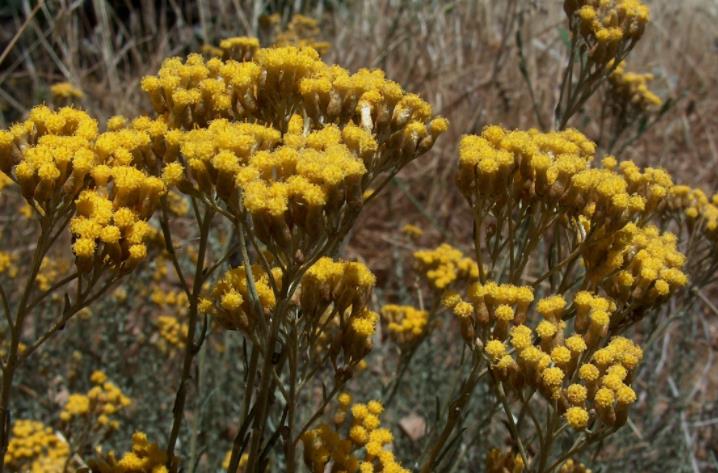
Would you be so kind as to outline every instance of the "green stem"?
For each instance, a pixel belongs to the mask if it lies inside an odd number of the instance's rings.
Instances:
[[[206,253],[210,226],[213,214],[212,210],[207,209],[204,216],[200,221],[200,237],[199,248],[190,300],[188,319],[188,332],[185,344],[185,350],[179,386],[175,398],[173,410],[173,421],[167,447],[168,466],[172,466],[175,460],[174,453],[176,444],[180,431],[184,415],[188,385],[194,358],[200,347],[194,345],[198,319],[198,303],[204,280],[204,264]],[[171,245],[171,240],[165,243]]]
[[[486,370],[480,372],[481,358],[475,351],[472,369],[467,379],[465,379],[457,396],[450,404],[448,414],[447,421],[438,439],[432,445],[427,458],[424,462],[420,469],[420,473],[429,473],[434,471],[434,464],[436,460],[450,436],[458,424],[476,386],[481,377],[488,371]]]
[[[528,457],[522,440],[519,433],[505,393],[502,384],[494,378],[493,380],[497,396],[499,399],[505,414],[511,437],[518,446],[520,454],[525,465],[528,465]]]
[[[53,214],[43,216],[40,222],[41,232],[32,258],[31,269],[25,284],[14,322],[10,324],[11,337],[8,357],[2,368],[2,389],[0,393],[0,473],[4,471],[5,457],[9,441],[11,418],[11,414],[9,409],[12,392],[12,382],[17,367],[20,338],[23,331],[24,321],[28,314],[27,306],[34,288],[35,281],[41,265],[42,260],[47,250],[47,241],[53,226]]]
[[[413,357],[417,350],[419,343],[415,343],[409,350],[406,356],[401,356],[400,364],[397,376],[393,379],[389,393],[383,403],[385,410],[392,403],[398,391],[398,389],[407,371]]]
[[[191,434],[188,463],[190,469],[189,472],[193,473],[195,468],[198,449],[198,441],[201,418],[200,412],[196,412],[192,420]],[[206,360],[206,351],[204,348],[200,348],[197,375],[197,383],[196,381],[197,389],[197,399],[199,399],[200,393],[200,389],[202,385],[202,375]],[[196,406],[201,406],[200,402],[196,402]]]
[[[285,441],[286,449],[286,471],[289,473],[294,473],[296,469],[296,458],[295,445],[293,441],[295,419],[296,415],[297,375],[298,366],[297,365],[298,349],[297,345],[298,341],[296,324],[291,329],[289,342],[287,347],[289,362],[289,396],[287,400],[288,407],[287,430]]]

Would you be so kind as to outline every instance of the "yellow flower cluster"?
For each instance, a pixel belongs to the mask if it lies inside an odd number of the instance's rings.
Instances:
[[[163,257],[158,257],[155,261],[156,268],[152,278],[159,283],[155,283],[149,298],[157,306],[160,313],[155,320],[158,336],[155,341],[155,345],[162,353],[169,354],[175,349],[180,349],[184,346],[188,331],[188,327],[185,321],[189,304],[187,293],[181,290],[168,290],[158,282],[162,281],[167,275],[167,267]]]
[[[180,321],[177,316],[165,314],[157,317],[156,323],[160,339],[157,344],[160,350],[166,353],[170,351],[174,348],[182,349],[185,345],[188,332],[188,327],[187,323]]]
[[[8,277],[13,278],[17,275],[17,268],[15,264],[16,259],[15,255],[9,252],[4,251],[0,251],[0,274],[7,274]]]
[[[142,89],[147,93],[156,112],[168,118],[168,123],[172,128],[183,127],[190,130],[195,126],[205,127],[214,118],[251,118],[247,114],[251,111],[259,112],[256,94],[262,70],[254,61],[240,62],[232,60],[224,61],[218,58],[213,58],[206,61],[199,54],[191,54],[184,63],[178,58],[170,58],[165,60],[156,76],[146,76],[141,83]],[[235,41],[228,39],[227,47]]]
[[[232,118],[238,121],[258,121],[284,131],[293,112],[310,119],[306,127],[313,129],[332,123],[342,127],[352,121],[376,137],[381,135],[386,141],[391,135],[391,146],[380,152],[408,155],[409,160],[432,146],[434,138],[446,130],[446,121],[442,119],[431,120],[431,107],[417,96],[405,93],[397,83],[385,79],[381,71],[361,70],[353,75],[341,67],[328,65],[322,62],[315,49],[289,46],[257,50],[252,61],[240,62],[231,60],[225,61],[216,58],[205,61],[200,55],[190,55],[184,63],[178,58],[166,59],[157,75],[144,77],[142,87],[148,94],[157,113],[168,117],[169,126],[191,129],[198,125],[205,126],[214,118]]]
[[[169,354],[176,349],[180,349],[184,346],[188,331],[188,326],[185,321],[189,307],[189,300],[186,292],[179,289],[167,289],[164,284],[167,276],[167,263],[164,256],[160,255],[154,260],[155,268],[153,278],[156,282],[152,284],[149,298],[153,304],[157,305],[159,314],[154,322],[158,330],[158,336],[154,343],[162,353]]]
[[[231,37],[221,40],[219,44],[219,56],[226,60],[231,59],[241,62],[244,61],[250,61],[260,46],[258,39],[253,37],[240,36],[238,37]]]
[[[70,446],[63,438],[41,422],[30,420],[18,420],[14,423],[4,459],[5,465],[12,471],[32,473],[65,473],[70,454]]]
[[[574,295],[575,322],[574,327],[576,332],[583,335],[584,341],[589,348],[595,348],[602,338],[607,336],[612,323],[616,325],[618,314],[616,313],[617,309],[616,303],[611,299],[595,295],[588,291],[580,291]]]
[[[351,367],[360,362],[372,348],[372,337],[375,331],[379,316],[367,307],[376,278],[363,263],[336,261],[324,256],[308,269],[301,281],[300,306],[311,337],[321,336],[327,339],[334,363],[337,367],[336,359],[340,352],[344,355],[344,365]]]
[[[134,157],[132,152],[136,151],[143,139],[149,143],[150,138],[146,133],[138,132],[131,135],[107,132],[97,136],[97,123],[84,112],[67,107],[54,111],[43,105],[32,109],[27,120],[11,127],[9,131],[0,131],[0,169],[19,183],[24,198],[43,215],[61,208],[68,208],[74,201],[76,214],[71,221],[71,229],[75,239],[73,246],[79,270],[88,271],[96,264],[108,264],[116,268],[133,266],[146,257],[147,251],[145,242],[151,232],[147,222],[166,189],[160,178],[148,176],[133,165]]]
[[[108,428],[114,430],[119,427],[119,422],[111,417],[130,405],[131,401],[115,384],[108,380],[106,374],[100,371],[94,371],[91,376],[92,387],[86,394],[76,393],[70,394],[60,414],[60,419],[64,422],[70,422],[76,419],[83,419],[89,422],[92,428]]]
[[[322,257],[306,271],[302,279],[300,303],[304,314],[312,318],[319,318],[331,305],[333,310],[340,313],[350,310],[354,312],[360,312],[366,307],[376,280],[370,270],[362,263],[356,262],[335,261],[328,257]]]
[[[586,249],[583,255],[589,283],[593,287],[600,285],[609,295],[620,302],[629,302],[635,307],[645,307],[654,305],[663,301],[673,293],[687,284],[687,276],[681,271],[686,257],[676,249],[677,237],[669,232],[662,233],[654,226],[650,225],[642,228],[630,222],[619,231],[608,235]]]
[[[417,309],[411,306],[390,304],[386,304],[381,309],[381,316],[386,320],[390,338],[396,343],[401,346],[410,346],[422,339],[427,327],[429,316],[427,311]]]
[[[170,191],[167,193],[168,207],[170,213],[174,216],[181,217],[187,215],[189,211],[189,203],[187,199],[181,194],[175,191]]]
[[[462,138],[459,149],[460,158],[459,165],[458,186],[466,198],[472,200],[493,197],[501,202],[507,190],[530,198],[534,196],[558,198],[568,189],[572,176],[587,168],[595,153],[596,146],[579,132],[573,129],[564,131],[543,133],[535,129],[524,131],[519,130],[509,131],[497,125],[485,127],[480,136],[468,135]]]
[[[199,307],[200,311],[211,313],[224,328],[231,330],[239,330],[248,332],[254,329],[257,323],[251,301],[245,267],[239,266],[228,271],[218,280],[211,290],[211,301],[207,299],[202,300]],[[251,269],[257,295],[265,315],[270,314],[276,303],[276,297],[270,279],[275,282],[277,290],[281,289],[282,278],[281,269],[273,268],[270,275],[265,272],[261,265],[253,265]]]
[[[611,170],[616,169],[617,172],[623,176],[628,185],[628,192],[632,194],[637,194],[643,197],[645,204],[644,214],[649,215],[665,206],[666,197],[673,186],[672,178],[668,172],[659,168],[647,167],[642,170],[632,161],[623,161],[618,164],[613,156],[607,156],[602,161],[603,167]]]
[[[499,208],[510,203],[522,202],[525,206],[536,204],[544,207],[559,206],[556,210],[562,213],[567,212],[574,217],[582,216],[593,224],[605,225],[611,229],[616,230],[645,209],[645,200],[641,195],[631,192],[625,178],[620,174],[609,169],[589,168],[597,146],[576,130],[543,133],[534,129],[527,131],[508,131],[496,125],[485,127],[480,136],[469,135],[461,139],[458,184],[466,198],[480,208],[494,205]]]
[[[251,59],[243,62],[191,55],[184,61],[174,57],[165,61],[157,75],[144,77],[142,84],[162,122],[168,129],[153,150],[164,166],[160,169],[149,163],[152,175],[162,175],[164,183],[192,196],[199,192],[212,200],[221,199],[233,216],[247,211],[252,217],[254,234],[285,262],[291,261],[299,251],[307,256],[318,245],[345,232],[364,204],[363,194],[379,176],[394,172],[432,147],[434,141],[449,126],[444,118],[432,118],[431,107],[416,95],[405,93],[398,84],[385,79],[381,71],[361,70],[353,75],[341,67],[324,64],[314,49],[288,46],[255,50]]]
[[[625,62],[621,62],[613,71],[609,77],[609,96],[613,105],[621,108],[625,107],[639,113],[661,106],[662,100],[648,88],[648,83],[654,79],[653,75],[649,73],[644,74],[628,72],[625,71]]]
[[[477,279],[479,275],[478,265],[471,258],[467,257],[458,249],[446,243],[444,243],[433,249],[427,249],[414,252],[413,256],[419,267],[420,272],[425,275],[433,288],[439,291],[446,289],[453,283],[457,281],[472,281]]]
[[[503,451],[497,448],[493,448],[488,453],[486,459],[486,473],[522,473],[525,469],[526,466],[521,456],[510,449]]]
[[[361,154],[370,156],[363,158],[371,175],[402,165],[429,150],[438,136],[447,131],[449,122],[442,118],[432,118],[431,106],[416,95],[404,93],[398,84],[385,79],[381,71],[362,70],[352,75],[335,67],[313,78],[305,79],[301,82],[300,90],[305,106],[305,112],[313,123],[321,123],[324,119],[341,125],[351,122],[365,132],[370,134],[377,145],[376,149],[368,138],[356,128],[350,128],[351,133],[346,139],[361,148]]]
[[[528,309],[534,298],[533,290],[527,286],[517,286],[509,284],[500,284],[490,281],[484,284],[477,282],[469,286],[467,293],[468,301],[464,301],[457,293],[444,298],[443,304],[452,311],[459,321],[462,335],[467,343],[473,344],[476,333],[493,324],[492,337],[501,340],[507,336],[510,326],[523,323],[526,319]]]
[[[593,61],[604,64],[616,57],[620,57],[638,41],[643,34],[650,15],[649,7],[640,0],[564,0],[564,9],[570,20],[569,25],[574,35],[579,35],[587,45],[590,57]]]
[[[361,153],[367,146],[376,150],[376,144],[370,136],[354,125],[348,125],[342,130],[333,125],[304,135],[303,119],[295,114],[290,122],[290,127],[280,146],[280,134],[276,130],[255,124],[233,123],[223,120],[213,120],[207,128],[190,131],[181,136],[179,149],[189,168],[186,174],[180,162],[172,162],[164,168],[163,175],[165,182],[177,184],[180,190],[188,191],[187,178],[193,190],[211,195],[215,193],[235,212],[241,194],[243,207],[252,215],[257,236],[264,242],[280,249],[288,247],[291,240],[300,248],[310,245],[303,238],[309,238],[312,243],[318,236],[336,233],[342,208],[357,210],[362,203],[362,181],[367,169]]]
[[[133,167],[114,167],[112,174],[113,186],[113,195],[105,195],[96,189],[83,191],[76,201],[77,214],[70,223],[71,230],[76,239],[73,246],[78,269],[87,272],[97,265],[109,265],[115,268],[133,268],[146,258],[148,251],[147,244],[156,232],[144,218],[148,218],[154,208],[165,188],[159,179],[145,178],[142,172]]]
[[[137,167],[152,167],[156,165],[156,156],[164,153],[166,144],[164,138],[168,130],[167,124],[162,118],[154,120],[146,116],[140,116],[129,122],[123,116],[115,116],[108,120],[107,126],[108,130],[99,136],[96,143],[96,151],[101,162],[111,166],[124,166],[133,165]]]
[[[677,211],[683,213],[688,221],[689,231],[693,231],[697,228],[703,233],[708,240],[714,242],[718,241],[718,194],[713,195],[710,200],[701,189],[694,189],[684,185],[676,185],[670,188],[668,195],[668,200],[667,211]]]
[[[40,268],[35,282],[41,291],[47,291],[52,285],[61,275],[65,274],[72,265],[71,261],[61,257],[55,257],[45,256],[41,262]]]
[[[149,441],[147,435],[141,432],[135,432],[132,437],[132,444],[131,451],[127,452],[118,460],[112,452],[103,458],[98,458],[91,462],[94,471],[101,473],[170,473],[166,466],[167,460],[167,455],[164,449]]]
[[[256,152],[268,150],[279,142],[280,134],[274,129],[251,123],[234,123],[221,118],[210,122],[206,128],[200,128],[183,133],[179,130],[172,130],[165,134],[166,143],[163,158],[167,163],[162,172],[162,179],[167,185],[176,186],[183,192],[190,190],[210,194],[214,192],[228,203],[237,197],[236,190],[238,175],[247,173],[246,169],[251,155]],[[180,152],[187,167],[187,170],[179,160]]]
[[[405,224],[401,229],[402,233],[412,238],[417,238],[421,237],[424,233],[423,229],[417,225],[411,224]]]
[[[161,178],[146,175],[139,167],[147,167],[164,145],[162,138],[167,126],[161,121],[152,121],[144,116],[133,121],[130,128],[117,128],[98,135],[95,146],[97,165],[89,172],[94,186],[80,194],[77,200],[77,215],[71,222],[71,229],[76,238],[73,248],[78,260],[78,266],[82,269],[87,269],[100,262],[118,267],[131,268],[147,257],[147,243],[158,233],[146,222],[159,204],[160,198],[166,195],[167,187]]]
[[[636,394],[629,384],[636,367],[641,360],[643,353],[640,347],[625,337],[614,337],[606,346],[593,352],[590,363],[586,363],[580,366],[577,372],[581,383],[569,385],[565,390],[565,398],[571,406],[566,409],[565,416],[568,423],[575,429],[580,429],[586,426],[589,419],[595,411],[599,418],[608,425],[620,426],[626,422],[628,407],[636,401]],[[588,409],[586,405],[586,399],[593,399],[593,409]],[[584,400],[584,391],[587,396]]]
[[[362,179],[368,171],[359,155],[360,149],[352,147],[351,132],[353,125],[348,125],[343,131],[332,125],[304,136],[302,119],[296,115],[292,119],[290,131],[284,137],[285,146],[280,147],[271,153],[256,153],[251,160],[252,168],[256,170],[257,177],[244,183],[244,204],[262,230],[258,232],[263,241],[269,239],[262,234],[276,229],[297,239],[289,229],[296,225],[301,233],[312,238],[337,231],[336,220],[342,207],[346,206],[347,211],[356,211],[362,204]],[[375,146],[371,137],[367,135],[367,139]]]
[[[151,302],[164,310],[169,310],[182,315],[186,312],[189,304],[188,296],[184,291],[179,289],[173,290],[156,285],[152,290],[150,296]],[[162,281],[162,278],[167,276],[167,267],[163,263],[163,258],[158,258],[154,261],[157,266],[157,270],[153,277],[157,282]]]
[[[50,88],[50,91],[53,97],[57,99],[62,99],[66,100],[73,99],[80,99],[84,98],[84,93],[80,89],[68,82],[61,82],[53,84]]]
[[[334,418],[334,426],[323,424],[303,434],[304,458],[305,463],[312,473],[323,473],[328,463],[332,462],[337,471],[364,473],[409,473],[397,461],[390,449],[393,438],[392,432],[381,426],[381,417],[384,407],[379,401],[371,401],[366,404],[359,403],[351,404],[352,400],[349,394],[343,393],[338,396],[339,409]],[[347,418],[347,411],[351,413],[351,423]],[[343,435],[339,430],[347,430]]]
[[[30,111],[27,120],[14,124],[8,131],[0,130],[0,170],[19,184],[23,195],[32,204],[45,213],[74,198],[80,190],[85,187],[85,179],[96,164],[93,143],[97,135],[97,122],[84,112],[68,107],[55,111],[45,106],[37,106]]]
[[[319,26],[319,22],[315,19],[301,14],[295,14],[291,19],[284,30],[275,32],[273,42],[275,46],[287,46],[310,47],[316,50],[320,55],[324,55],[330,50],[330,43],[321,40],[321,30]],[[267,18],[267,22],[276,27],[281,23],[281,16],[276,13],[271,15]]]
[[[571,309],[562,296],[549,296],[538,301],[535,309],[542,317],[534,329],[515,321],[508,330],[499,330],[503,315],[499,313],[503,306],[507,320],[514,310],[507,304],[496,305],[497,300],[486,293],[483,299],[488,307],[495,307],[493,313],[497,320],[490,339],[484,345],[484,351],[491,364],[492,371],[505,385],[508,390],[519,390],[526,386],[536,389],[557,405],[569,424],[576,429],[584,429],[596,415],[607,425],[622,425],[626,420],[628,406],[637,399],[630,385],[632,374],[643,356],[641,348],[625,337],[608,338],[610,323],[617,305],[611,300],[585,291],[576,293]],[[566,323],[563,318],[574,309],[576,333],[565,336]],[[515,289],[498,286],[498,291],[511,292]]]

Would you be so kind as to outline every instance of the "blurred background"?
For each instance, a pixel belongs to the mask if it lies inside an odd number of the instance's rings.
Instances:
[[[393,183],[394,191],[386,193],[366,209],[344,253],[348,257],[362,260],[379,276],[379,302],[403,299],[411,288],[404,274],[407,258],[414,249],[445,241],[462,248],[471,246],[471,214],[453,183],[458,141],[463,134],[479,132],[486,124],[497,123],[509,128],[549,128],[567,58],[568,33],[561,0],[373,0],[339,1],[291,0],[44,0],[0,0],[0,128],[22,118],[34,104],[58,102],[50,86],[66,81],[83,93],[71,101],[104,121],[116,113],[131,117],[151,111],[137,83],[145,75],[156,72],[164,58],[209,51],[225,37],[251,35],[268,45],[287,32],[296,13],[315,19],[316,25],[307,27],[313,40],[329,44],[323,59],[350,69],[379,68],[409,91],[416,92],[452,123],[449,131],[426,156],[411,164]],[[718,189],[718,3],[714,0],[652,0],[649,29],[629,57],[627,69],[654,74],[650,89],[663,100],[663,107],[618,144],[604,140],[599,93],[569,123],[621,159],[668,169],[676,182],[702,187],[709,196]],[[718,471],[718,362],[718,296],[707,291],[694,307],[690,320],[674,319],[649,350],[639,388],[643,410],[638,424],[631,423],[602,454],[599,471]],[[116,365],[138,363],[143,350],[135,343],[143,325],[92,322],[85,330],[103,330],[103,337],[117,337],[111,353],[89,353],[116,366],[113,370],[133,373],[132,369]],[[431,352],[446,341],[426,347],[413,368],[417,381],[410,388],[427,393],[420,405],[433,405],[431,365]],[[37,367],[50,373],[79,347],[61,337]],[[408,431],[419,409],[397,396],[397,417]],[[381,346],[371,370],[381,379],[392,377],[394,365],[383,365]],[[400,231],[407,223],[423,228],[422,236],[408,240]],[[407,433],[399,445],[409,456],[417,450],[413,436]],[[26,401],[43,397],[43,387],[29,382]],[[482,462],[479,452],[468,454],[459,471]],[[212,466],[226,449],[227,442],[201,461]],[[128,389],[137,396],[148,387],[140,376]],[[221,418],[222,402],[209,409]],[[628,448],[621,444],[620,435],[632,437]]]

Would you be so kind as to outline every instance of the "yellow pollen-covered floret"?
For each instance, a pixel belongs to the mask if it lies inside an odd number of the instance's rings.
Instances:
[[[569,401],[573,404],[577,405],[581,404],[585,402],[587,398],[587,391],[586,387],[580,384],[572,384],[567,387],[566,392],[566,396]]]
[[[499,360],[503,357],[506,352],[506,347],[502,341],[496,340],[491,340],[486,343],[485,350],[488,356],[495,362]]]
[[[566,410],[565,416],[567,423],[573,428],[577,430],[582,430],[587,426],[589,419],[589,413],[583,408],[574,406],[570,407]]]

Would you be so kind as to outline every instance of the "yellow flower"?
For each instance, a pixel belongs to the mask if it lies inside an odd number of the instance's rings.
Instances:
[[[578,36],[585,44],[587,48],[591,48],[589,59],[604,66],[618,56],[620,51],[626,48],[630,48],[643,34],[649,18],[649,7],[639,0],[564,0],[564,9],[570,19],[569,25],[574,35]]]
[[[506,352],[506,347],[502,341],[496,340],[491,340],[486,343],[485,350],[488,356],[495,362],[499,360],[503,357]]]
[[[579,369],[579,375],[580,379],[587,382],[591,382],[597,380],[600,374],[599,370],[595,365],[588,363],[582,365]]]
[[[402,306],[389,304],[382,307],[381,312],[382,317],[388,324],[389,335],[398,345],[409,345],[420,339],[424,333],[428,322],[428,312],[416,309],[410,306]]]
[[[514,310],[508,305],[504,304],[500,304],[495,310],[495,314],[497,319],[503,321],[510,321],[514,319]]]
[[[469,258],[465,257],[461,251],[447,244],[443,244],[432,250],[419,250],[414,253],[414,258],[420,266],[422,271],[435,289],[440,290],[444,289],[457,280],[474,280],[478,278],[478,267],[475,262]]]
[[[65,99],[80,99],[84,98],[84,93],[78,88],[68,82],[61,82],[54,84],[50,87],[51,94],[56,98]]]
[[[453,310],[454,314],[461,319],[468,318],[472,315],[474,311],[473,306],[469,303],[465,301],[461,301],[454,305]]]
[[[109,381],[106,374],[101,371],[94,371],[90,378],[94,386],[85,393],[71,393],[60,414],[62,422],[70,422],[77,419],[83,419],[91,429],[95,429],[99,426],[113,428],[117,424],[111,417],[130,405],[131,401],[116,385]]]
[[[391,450],[391,444],[395,438],[388,429],[381,427],[380,415],[383,408],[378,401],[371,401],[366,404],[356,403],[350,407],[352,418],[351,426],[343,432],[332,427],[328,424],[324,423],[304,433],[301,438],[305,453],[304,457],[307,467],[313,471],[322,471],[330,462],[343,471],[373,472],[377,463],[381,465],[378,471],[389,472],[408,472],[397,463]],[[344,403],[340,403],[340,412],[344,412],[345,407]],[[359,461],[360,457],[366,461]]]
[[[14,422],[4,459],[5,465],[14,471],[28,471],[34,473],[61,473],[65,470],[67,462],[71,452],[69,445],[60,435],[42,423],[37,421],[19,419]]]
[[[542,379],[545,385],[551,387],[555,386],[560,385],[564,378],[564,374],[562,370],[556,367],[546,368],[542,373]]]
[[[586,387],[580,384],[572,384],[567,387],[566,392],[566,396],[571,403],[575,405],[579,405],[586,401],[587,397],[587,391]]]
[[[415,225],[411,224],[407,224],[402,227],[401,231],[406,235],[413,238],[417,238],[423,235],[423,230],[419,227]]]
[[[570,407],[566,410],[565,416],[567,423],[573,428],[577,430],[582,430],[587,426],[589,419],[589,413],[583,408],[574,406]]]
[[[240,266],[229,271],[222,276],[212,289],[213,301],[203,302],[203,311],[208,312],[215,316],[222,325],[229,329],[247,330],[252,326],[251,319],[253,312],[250,308],[252,299],[249,293],[249,287],[244,266]],[[262,308],[267,312],[271,311],[276,303],[274,291],[270,283],[270,277],[278,285],[281,281],[281,272],[279,268],[273,268],[271,275],[266,273],[259,264],[251,268],[255,287]]]
[[[141,432],[135,432],[132,436],[132,443],[131,450],[123,454],[119,460],[116,459],[113,453],[91,463],[99,470],[114,473],[136,472],[159,473],[168,473],[165,465],[168,459],[165,450],[156,444],[149,441],[147,435]]]

